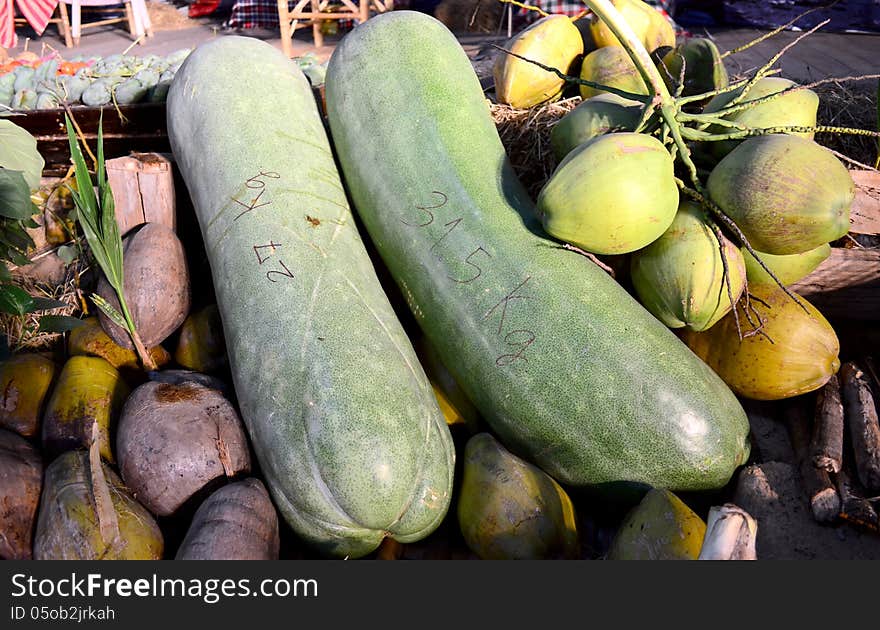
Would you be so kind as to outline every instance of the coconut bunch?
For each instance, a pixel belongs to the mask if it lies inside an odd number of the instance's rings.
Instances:
[[[537,196],[537,210],[547,234],[590,256],[612,257],[614,269],[628,268],[633,293],[643,306],[673,330],[739,394],[754,399],[783,399],[820,388],[837,370],[839,345],[834,329],[814,307],[787,287],[815,269],[830,253],[830,244],[847,234],[855,187],[848,170],[833,153],[814,141],[815,132],[876,135],[865,130],[817,126],[818,96],[811,88],[780,77],[773,67],[787,47],[747,78],[731,82],[722,55],[711,40],[700,38],[677,42],[673,31],[646,17],[646,9],[669,26],[660,14],[637,0],[588,0],[593,15],[589,28],[593,48],[574,71],[579,53],[574,45],[564,54],[542,40],[542,29],[576,29],[569,19],[550,15],[510,41],[495,70],[499,99],[525,94],[525,88],[512,89],[513,68],[528,66],[542,79],[540,92],[520,101],[529,107],[541,96],[577,84],[583,101],[554,125],[549,136],[558,165]]]

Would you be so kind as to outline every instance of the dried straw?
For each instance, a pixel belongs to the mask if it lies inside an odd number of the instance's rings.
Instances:
[[[575,97],[527,109],[515,109],[507,105],[491,104],[491,113],[515,171],[535,200],[540,190],[550,177],[557,164],[550,143],[550,132],[557,121],[581,102],[581,97]]]
[[[84,264],[78,259],[66,267],[65,279],[55,287],[14,273],[12,282],[34,297],[42,297],[57,300],[64,303],[64,307],[18,316],[0,313],[0,329],[6,336],[10,351],[14,352],[25,351],[33,352],[56,351],[64,342],[64,334],[39,332],[39,318],[43,315],[60,315],[78,317],[82,315],[81,293],[79,287],[79,280],[84,271]]]

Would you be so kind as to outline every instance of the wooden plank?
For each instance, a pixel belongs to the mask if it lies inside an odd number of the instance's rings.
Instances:
[[[880,172],[861,170],[849,171],[856,185],[856,195],[851,208],[851,223],[850,232],[869,235],[880,235]]]
[[[827,318],[840,320],[873,321],[880,319],[880,250],[853,248],[832,248],[831,254],[813,273],[790,286],[793,291],[807,299]]]

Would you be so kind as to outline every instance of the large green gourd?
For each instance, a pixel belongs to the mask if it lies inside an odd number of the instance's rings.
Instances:
[[[449,508],[454,461],[451,438],[430,386],[405,333],[381,287],[352,218],[310,85],[296,65],[267,43],[248,37],[223,37],[200,46],[183,64],[168,93],[167,114],[171,146],[194,202],[211,268],[238,400],[254,449],[276,505],[296,532],[329,555],[357,557],[373,551],[386,535],[407,543],[433,532]]]
[[[542,235],[533,203],[511,169],[470,62],[453,35],[441,23],[421,13],[402,11],[374,17],[347,36],[336,49],[329,65],[326,84],[329,121],[337,153],[356,208],[421,326],[451,371],[505,445],[564,483],[578,486],[638,482],[674,489],[701,489],[722,487],[748,455],[748,421],[733,393],[668,330],[595,264]]]

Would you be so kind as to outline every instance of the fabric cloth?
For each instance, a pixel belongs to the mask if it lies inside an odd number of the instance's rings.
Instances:
[[[14,5],[12,0],[0,0],[0,48],[14,48],[17,44],[17,38],[14,27],[15,7],[20,15],[26,19],[28,23],[39,36],[43,34],[58,4],[58,0],[14,0]]]
[[[278,6],[276,0],[238,0],[232,8],[231,14],[225,25],[231,28],[279,28]]]
[[[239,28],[243,29],[258,28],[266,28],[275,29],[279,28],[278,6],[276,0],[237,0],[232,8],[230,16],[224,25],[229,28]],[[334,20],[333,24],[340,29],[350,28],[354,24],[354,20]],[[288,5],[289,10],[295,5],[295,0],[289,0]]]
[[[569,16],[575,16],[583,13],[587,6],[582,2],[559,0],[535,0],[530,2],[527,0],[523,3],[535,6],[550,14],[561,14]],[[647,4],[652,5],[666,17],[671,20],[671,16],[675,4],[674,0],[645,0]],[[526,9],[519,9],[516,15],[533,20],[540,17],[539,13]]]

